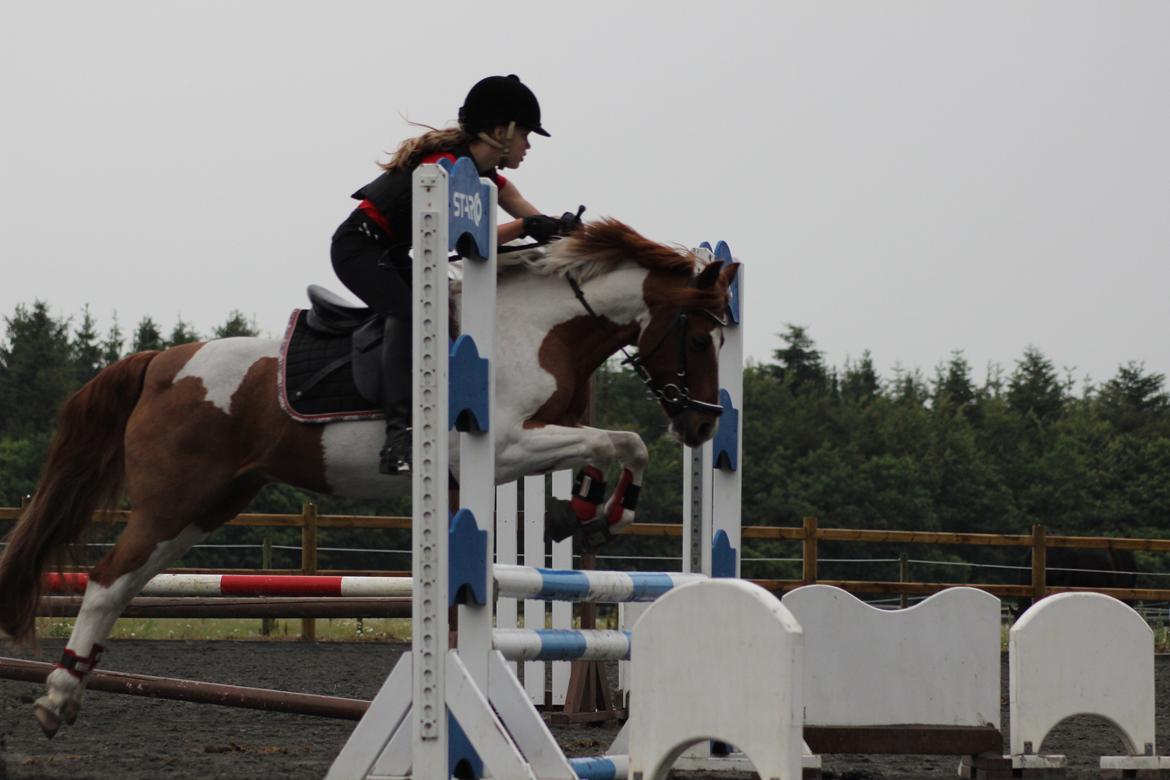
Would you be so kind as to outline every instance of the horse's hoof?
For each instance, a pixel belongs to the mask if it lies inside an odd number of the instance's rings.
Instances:
[[[570,501],[561,499],[551,499],[546,505],[544,538],[545,542],[559,542],[574,536],[582,526],[571,506]]]
[[[52,738],[57,732],[60,726],[61,722],[60,718],[47,708],[38,703],[34,705],[34,715],[47,738]]]
[[[614,537],[610,531],[606,517],[600,516],[581,526],[574,538],[577,551],[581,553],[590,553],[595,552],[606,545]]]
[[[79,713],[80,707],[80,703],[76,701],[67,701],[63,708],[62,716],[66,724],[73,725],[75,722]]]

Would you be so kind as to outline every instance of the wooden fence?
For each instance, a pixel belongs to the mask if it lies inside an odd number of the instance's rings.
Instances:
[[[801,545],[802,575],[800,579],[757,579],[753,581],[774,592],[782,592],[804,584],[819,583],[837,586],[853,593],[922,596],[958,585],[981,588],[1001,598],[1041,598],[1047,594],[1074,589],[1046,585],[1047,549],[1055,547],[1170,552],[1170,539],[1154,539],[1047,535],[1043,525],[1034,525],[1031,534],[996,534],[821,528],[816,518],[809,518],[800,527],[744,526],[741,532],[744,540],[792,541]],[[833,542],[1031,548],[1031,584],[930,581],[911,581],[905,575],[898,580],[822,579],[818,577],[818,543]],[[387,516],[319,515],[313,503],[305,503],[300,514],[241,514],[228,523],[236,526],[299,528],[301,532],[301,567],[297,569],[256,569],[238,570],[265,573],[342,574],[387,574],[389,570],[318,569],[317,550],[318,530],[331,528],[410,529],[411,517]],[[1102,588],[1094,590],[1126,600],[1170,601],[1170,589],[1140,588]],[[623,532],[628,536],[657,537],[682,537],[680,524],[635,523]],[[130,513],[124,510],[97,513],[94,522],[101,524],[125,523]],[[0,508],[0,521],[14,521],[20,516],[21,508]],[[303,628],[306,638],[315,637],[314,620],[306,617]],[[201,571],[197,569],[175,569],[171,571]]]

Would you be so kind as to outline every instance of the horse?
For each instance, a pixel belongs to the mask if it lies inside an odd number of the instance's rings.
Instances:
[[[370,499],[410,493],[410,476],[379,474],[377,454],[384,434],[380,419],[350,419],[314,425],[293,419],[280,404],[279,339],[234,337],[133,354],[109,366],[65,402],[36,493],[11,534],[0,562],[0,629],[15,641],[32,640],[43,572],[78,540],[96,509],[114,504],[125,493],[131,507],[129,521],[111,550],[92,568],[76,622],[61,661],[47,677],[47,693],[35,702],[34,713],[47,737],[77,718],[86,680],[117,617],[146,582],[246,507],[265,483],[281,482],[319,493]],[[607,219],[587,224],[571,236],[498,271],[495,408],[497,483],[559,469],[621,467],[621,480],[609,499],[595,498],[581,524],[601,520],[615,534],[631,522],[649,452],[637,433],[582,426],[591,374],[616,351],[634,346],[633,367],[661,404],[676,438],[693,447],[713,437],[718,423],[718,349],[736,266],[649,240],[621,222]],[[458,446],[451,445],[452,472],[457,474]],[[453,284],[453,304],[463,291]]]

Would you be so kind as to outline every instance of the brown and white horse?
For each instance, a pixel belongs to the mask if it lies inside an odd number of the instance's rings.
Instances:
[[[256,338],[228,338],[132,355],[105,369],[66,402],[36,494],[9,538],[0,565],[0,628],[15,640],[31,639],[43,571],[80,537],[95,509],[118,500],[124,487],[132,508],[129,522],[112,549],[95,565],[63,660],[47,679],[48,692],[35,703],[36,716],[48,736],[77,716],[86,678],[115,620],[146,582],[244,508],[266,482],[280,481],[320,493],[379,498],[409,492],[409,478],[380,475],[376,456],[384,435],[381,420],[307,424],[290,419],[277,401],[278,341]],[[695,446],[714,435],[718,419],[717,353],[734,265],[705,264],[696,255],[650,241],[617,221],[595,222],[536,257],[501,271],[498,288],[498,335],[496,380],[497,482],[568,467],[622,465],[625,484],[640,485],[647,458],[647,447],[636,433],[581,426],[589,377],[606,358],[626,346],[637,345],[639,373],[660,398],[678,439]],[[632,522],[634,513],[613,497],[597,510],[615,531]]]

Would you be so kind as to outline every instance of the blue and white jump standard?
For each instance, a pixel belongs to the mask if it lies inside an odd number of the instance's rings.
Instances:
[[[328,778],[446,778],[463,768],[473,775],[522,780],[569,780],[625,777],[628,761],[622,756],[570,761],[565,757],[509,665],[509,661],[629,659],[640,634],[649,647],[666,647],[693,628],[683,614],[716,625],[724,609],[703,608],[709,582],[704,574],[578,571],[492,564],[495,453],[493,412],[496,266],[495,233],[496,189],[489,180],[479,178],[469,160],[460,160],[449,172],[440,166],[422,166],[414,173],[415,292],[414,327],[413,615],[411,652],[400,659],[329,771]],[[650,602],[672,593],[676,615],[627,632],[492,628],[494,597],[551,601],[568,607],[572,601]],[[671,729],[661,744],[649,742],[658,729],[647,731],[649,778],[669,769],[670,757],[651,754],[706,738],[708,729],[694,736],[648,688],[643,694],[643,724],[666,720]],[[463,256],[462,335],[448,350],[448,251],[457,248]],[[449,425],[459,430],[459,483],[463,508],[448,516]],[[737,679],[747,679],[760,664],[736,663],[748,644],[730,634],[719,642],[719,657]],[[458,605],[458,647],[448,648],[448,607]],[[718,729],[724,735],[743,733],[736,717]],[[738,418],[732,415],[735,444],[733,463],[738,461]],[[796,778],[786,768],[768,777]],[[721,587],[750,588],[746,583],[725,582]],[[736,564],[721,568],[734,577]],[[778,601],[767,609],[783,612]]]
[[[413,582],[412,652],[402,657],[332,766],[329,778],[388,777],[442,778],[451,776],[455,760],[480,761],[494,777],[575,779],[574,773],[501,655],[493,649],[491,568],[486,557],[492,546],[495,487],[493,411],[496,265],[496,188],[464,158],[449,171],[438,165],[419,166],[413,177],[414,285],[414,365]],[[458,247],[463,255],[462,336],[449,350],[460,370],[478,374],[451,381],[448,354],[448,252]],[[448,519],[448,428],[452,421],[459,421],[461,511]],[[480,398],[462,398],[461,408],[449,409],[449,386],[477,386]],[[457,649],[448,649],[448,606],[458,602],[459,636]],[[460,540],[454,552],[461,560],[449,561],[448,534]]]

